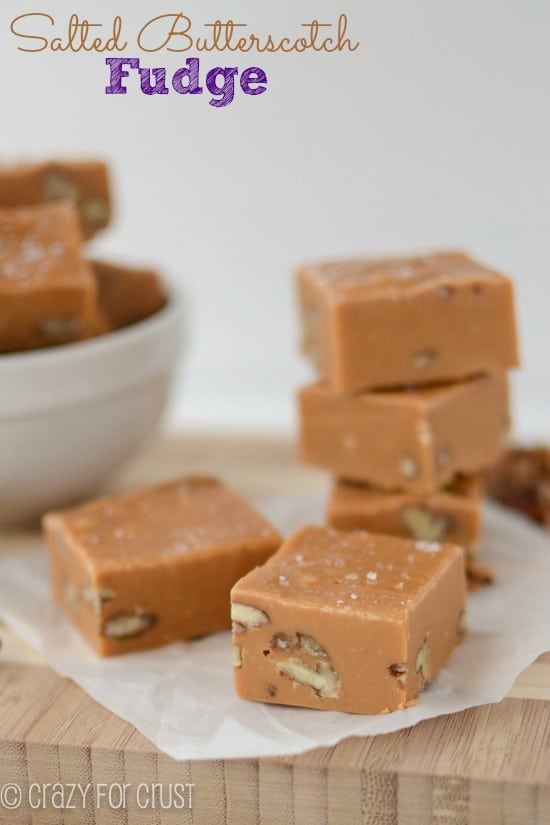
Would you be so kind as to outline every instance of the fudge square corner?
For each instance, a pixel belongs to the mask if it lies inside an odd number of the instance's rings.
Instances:
[[[0,353],[14,352],[67,343],[91,337],[95,332],[97,291],[91,270],[83,255],[81,238],[76,211],[70,203],[59,202],[37,206],[13,208],[0,208]]]
[[[290,537],[266,564],[248,573],[232,590],[234,674],[236,689],[241,698],[263,702],[372,715],[402,709],[414,703],[425,684],[436,676],[465,631],[465,583],[463,551],[455,545],[422,542],[362,532],[348,533],[327,528],[306,526]]]
[[[235,582],[255,566],[263,563],[281,544],[282,538],[272,525],[241,497],[216,479],[207,477],[187,477],[110,498],[102,498],[80,506],[45,515],[44,526],[51,563],[53,597],[68,618],[101,656],[107,656],[144,650],[230,628],[230,591]]]
[[[302,350],[322,379],[336,392],[357,392],[371,389],[459,380],[480,373],[507,370],[518,365],[519,359],[513,285],[510,279],[459,251],[444,251],[426,255],[335,261],[303,266],[295,272],[302,325]]]
[[[320,382],[302,388],[298,394],[301,457],[307,462],[327,469],[342,479],[369,484],[382,490],[407,492],[429,495],[452,481],[457,473],[472,474],[487,470],[499,460],[507,445],[510,424],[508,380],[503,372],[479,376],[457,383],[348,395],[336,393]]]

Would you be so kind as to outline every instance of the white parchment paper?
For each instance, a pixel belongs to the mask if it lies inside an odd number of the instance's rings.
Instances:
[[[418,721],[502,699],[519,673],[540,654],[550,648],[550,535],[514,515],[490,505],[486,513],[483,560],[494,568],[497,582],[470,595],[468,616],[469,632],[444,669],[422,695],[420,705],[382,716],[361,716],[266,705],[239,700],[233,690],[230,633],[222,633],[198,641],[173,645],[151,652],[100,660],[50,601],[47,557],[38,539],[36,550],[0,559],[0,615],[62,675],[71,678],[93,698],[135,726],[160,749],[178,759],[238,758],[294,754],[319,746],[329,746],[348,736],[382,734],[415,725]],[[285,533],[306,522],[322,523],[322,495],[302,499],[275,497],[257,504]]]

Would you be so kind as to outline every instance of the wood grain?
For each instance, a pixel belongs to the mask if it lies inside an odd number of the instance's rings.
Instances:
[[[550,825],[550,653],[543,655],[520,675],[505,701],[424,722],[411,729],[379,737],[347,739],[336,746],[287,758],[252,760],[177,762],[158,751],[134,728],[93,701],[75,684],[58,676],[8,628],[0,628],[3,646],[0,656],[0,787],[11,781],[21,785],[25,802],[16,812],[0,808],[0,825],[82,823],[92,825],[164,825],[178,822],[203,825],[411,825]],[[302,491],[326,483],[322,475],[298,466],[292,446],[284,440],[244,439],[198,436],[158,441],[120,477],[112,481],[111,489],[119,490],[191,472],[214,472],[243,492],[260,494],[282,489]],[[157,783],[167,790],[173,783],[193,784],[191,804],[180,810],[142,810],[130,790],[126,809],[118,810],[92,798],[102,783],[129,783],[134,790],[141,783]],[[71,810],[32,810],[26,796],[31,783],[92,784],[88,805]],[[0,552],[25,551],[32,530],[0,535]]]

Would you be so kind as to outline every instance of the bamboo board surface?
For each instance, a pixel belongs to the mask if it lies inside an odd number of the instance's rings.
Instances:
[[[84,823],[88,825],[161,825],[178,822],[205,825],[437,825],[550,825],[550,653],[545,654],[523,672],[504,701],[425,722],[411,729],[375,738],[351,738],[335,746],[288,758],[207,762],[177,762],[161,753],[130,725],[96,703],[73,683],[58,676],[8,628],[1,628],[0,666],[0,825]],[[191,472],[214,472],[244,493],[315,490],[325,478],[298,465],[290,442],[265,438],[232,438],[206,435],[158,440],[110,486],[117,491]],[[29,531],[0,534],[0,552],[23,551],[35,533]],[[103,784],[128,785],[126,810],[118,809],[118,800],[103,797]],[[3,789],[11,782],[21,787],[22,804],[9,811],[2,802]],[[65,809],[35,807],[52,792],[43,786],[59,782],[65,795],[56,799]],[[163,808],[176,782],[185,789],[178,798],[179,807]],[[67,799],[72,785],[89,786],[84,805],[77,795]],[[150,788],[155,782],[162,786],[164,799],[158,795],[152,808]],[[147,788],[140,797],[136,789],[145,784]]]

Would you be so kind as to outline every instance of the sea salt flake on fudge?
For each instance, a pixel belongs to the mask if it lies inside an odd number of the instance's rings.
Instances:
[[[424,685],[436,676],[465,631],[465,584],[463,551],[452,544],[418,542],[364,532],[348,533],[320,527],[305,527],[290,537],[266,564],[251,571],[234,586],[231,594],[233,626],[234,676],[237,692],[243,699],[312,708],[374,714],[398,710],[415,702]]]
[[[108,171],[106,164],[97,160],[76,160],[72,161],[53,161],[34,163],[22,163],[12,166],[0,167],[0,206],[13,207],[46,203],[59,200],[72,202],[78,213],[82,234],[85,239],[90,238],[110,223],[112,210]]]
[[[91,264],[98,288],[98,300],[100,311],[108,323],[110,329],[117,329],[139,321],[148,317],[159,311],[167,302],[162,282],[158,274],[153,270],[116,265],[92,259]]]
[[[410,493],[380,491],[372,486],[339,480],[335,483],[327,505],[327,521],[330,526],[343,530],[361,530],[427,541],[443,541],[461,545],[465,549],[467,559],[474,557],[481,529],[484,482],[482,475],[457,476],[449,485],[427,496]]]
[[[497,461],[505,448],[509,427],[508,394],[507,380],[505,373],[495,373],[454,384],[349,395],[336,393],[321,383],[305,386],[298,395],[300,419],[300,447],[303,460],[329,470],[335,475],[347,480],[363,482],[384,490],[398,490],[421,494],[430,494],[451,481],[457,473],[472,474],[485,470]]]
[[[68,617],[100,655],[106,656],[146,649],[223,630],[230,626],[230,590],[236,581],[275,552],[282,540],[277,531],[241,497],[213,478],[190,477],[112,498],[105,498],[74,508],[46,515],[44,526],[51,561],[53,596]]]
[[[336,391],[345,392],[460,379],[476,373],[506,370],[519,364],[512,282],[508,278],[481,264],[462,252],[442,252],[423,256],[339,261],[307,265],[297,271],[297,282],[302,321],[302,348],[319,375]]]
[[[0,352],[11,352],[61,344],[84,339],[94,334],[96,327],[96,286],[90,269],[81,252],[81,237],[75,210],[70,204],[49,204],[42,206],[0,209]]]

